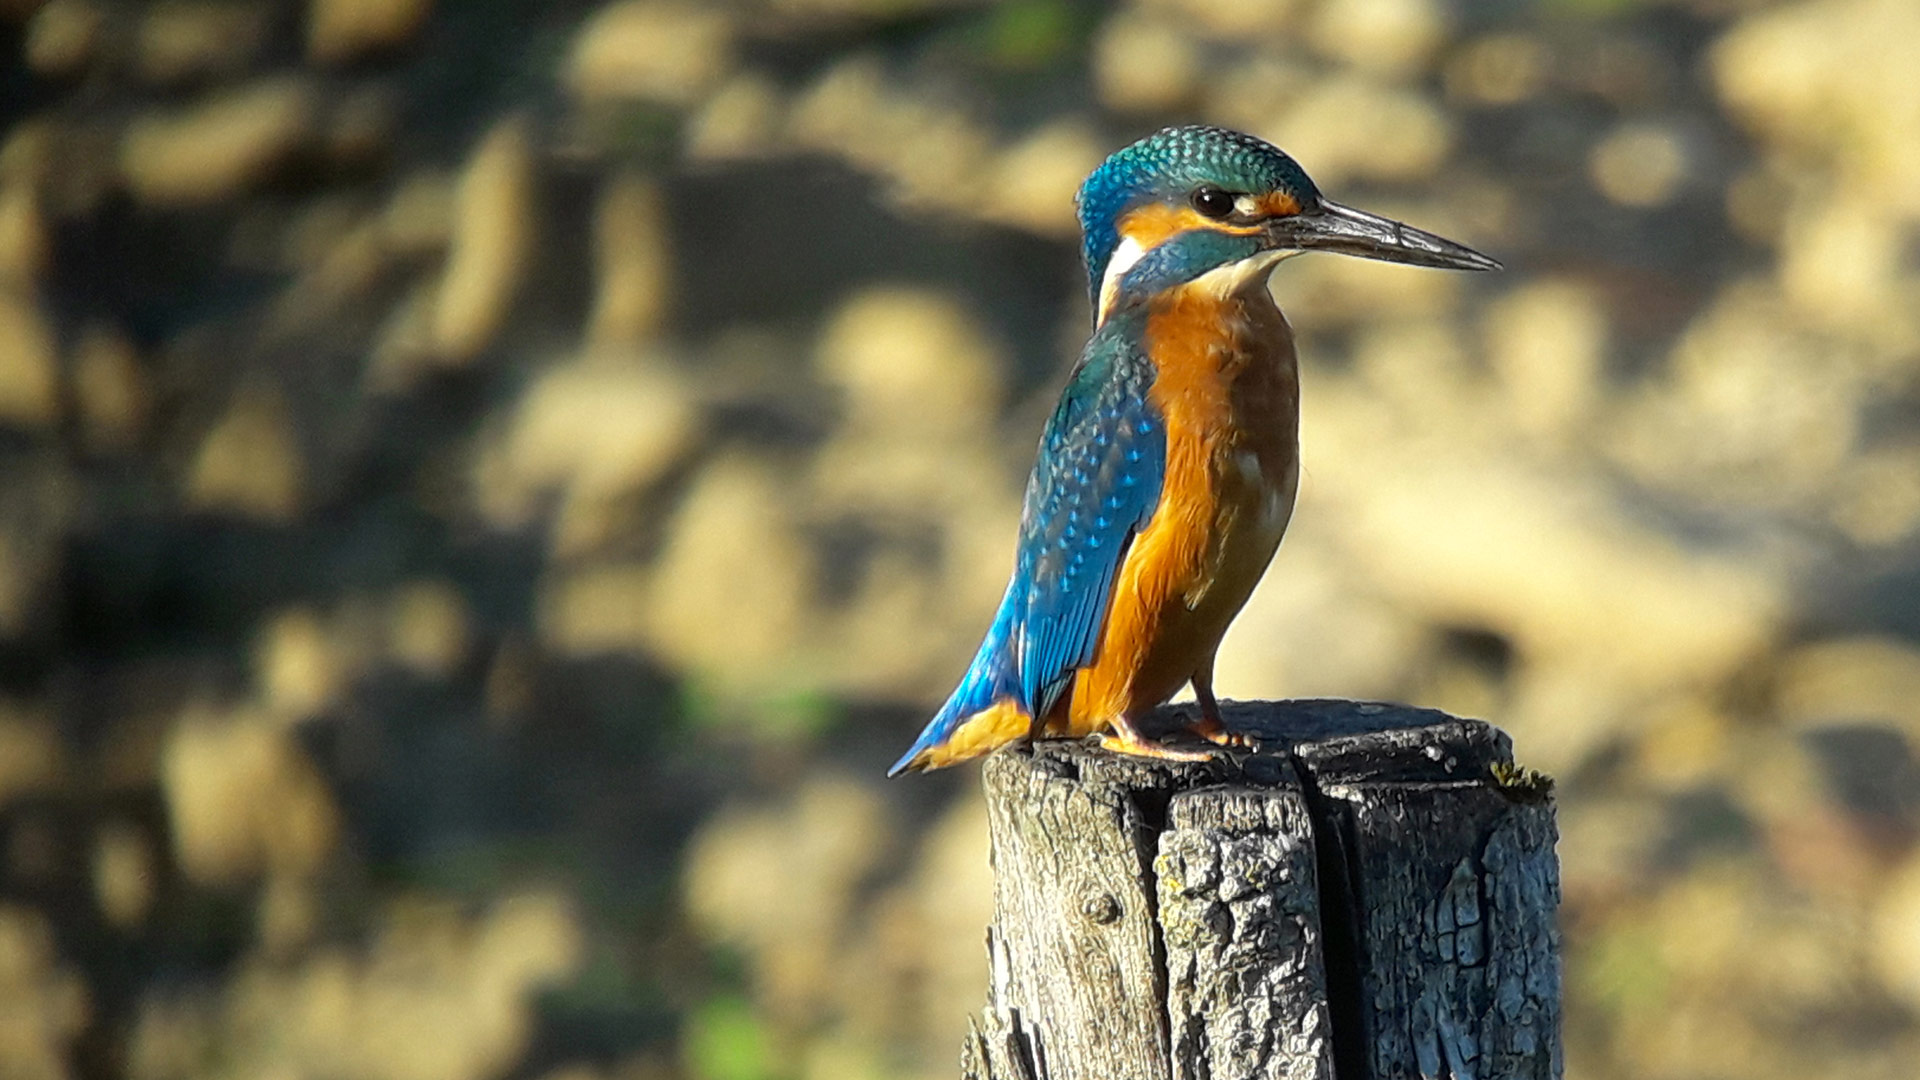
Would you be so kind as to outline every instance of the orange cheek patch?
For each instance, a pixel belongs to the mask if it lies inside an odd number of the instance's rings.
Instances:
[[[1244,235],[1258,233],[1258,228],[1232,226],[1203,216],[1189,206],[1150,202],[1127,213],[1118,222],[1120,236],[1132,240],[1144,250],[1151,250],[1173,236],[1183,232],[1205,229]]]
[[[1284,192],[1272,192],[1259,196],[1256,201],[1258,215],[1270,217],[1283,217],[1298,214],[1301,208],[1297,200],[1292,196]]]

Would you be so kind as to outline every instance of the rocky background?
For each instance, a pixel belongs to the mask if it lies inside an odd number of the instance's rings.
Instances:
[[[1220,659],[1224,695],[1389,697],[1493,719],[1561,783],[1570,1076],[1588,1080],[1908,1080],[1920,1066],[1920,103],[1914,0],[1168,0],[942,3],[935,0],[0,0],[0,1075],[21,1080],[763,1080],[953,1076],[959,1032],[984,991],[985,820],[971,770],[886,783],[879,776],[958,675],[1000,592],[1030,449],[1087,319],[1069,196],[1103,153],[1166,122],[1205,120],[1249,129],[1291,150],[1331,194],[1484,247],[1511,269],[1473,278],[1318,256],[1285,265],[1275,283],[1303,338],[1306,474],[1293,533]]]

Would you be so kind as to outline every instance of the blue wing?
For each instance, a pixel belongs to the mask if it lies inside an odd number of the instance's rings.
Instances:
[[[992,625],[962,683],[892,772],[901,772],[925,751],[946,741],[971,715],[1009,698],[1029,717],[1043,717],[1069,685],[1076,670],[1094,661],[1115,579],[1134,535],[1145,526],[1159,503],[1165,464],[1165,424],[1148,398],[1155,370],[1141,348],[1140,318],[1121,315],[1108,321],[1090,341],[1046,428],[1025,496],[1014,574]]]

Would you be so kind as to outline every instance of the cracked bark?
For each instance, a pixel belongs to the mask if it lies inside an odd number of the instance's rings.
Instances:
[[[987,1002],[963,1048],[962,1075],[969,1080],[1551,1080],[1561,1076],[1558,874],[1551,802],[1529,787],[1505,784],[1494,775],[1513,760],[1508,738],[1488,725],[1427,710],[1340,701],[1225,704],[1228,726],[1258,737],[1254,753],[1195,763],[1120,757],[1081,743],[1056,742],[994,756],[985,767],[996,885],[996,915],[988,936],[992,975]]]

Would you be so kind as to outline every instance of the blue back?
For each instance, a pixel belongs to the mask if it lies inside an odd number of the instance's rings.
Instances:
[[[937,715],[891,772],[898,773],[922,752],[947,740],[969,716],[1008,698],[1030,717],[1044,717],[1071,683],[1076,670],[1094,661],[1116,575],[1135,534],[1146,526],[1158,504],[1164,475],[1166,440],[1164,421],[1147,397],[1156,370],[1143,351],[1145,312],[1137,308],[1107,321],[1088,344],[1046,428],[1025,495],[1014,573],[997,615],[967,674]]]

